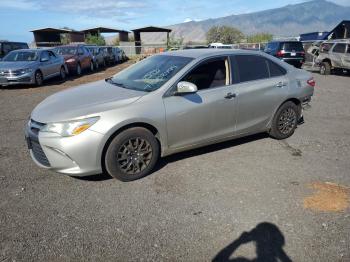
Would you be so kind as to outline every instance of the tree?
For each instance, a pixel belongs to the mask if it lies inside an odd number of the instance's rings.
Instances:
[[[179,47],[183,45],[184,37],[180,36],[180,38],[175,38],[175,35],[173,34],[171,34],[169,38],[169,46],[172,47]]]
[[[99,34],[98,35],[94,35],[88,34],[85,38],[85,43],[87,44],[102,45],[100,46],[106,45],[106,44],[105,40],[103,36]]]
[[[244,38],[244,34],[239,30],[233,27],[225,26],[214,26],[209,29],[209,30],[206,35],[207,41],[210,45],[210,43],[219,42],[225,44],[231,44],[241,42]]]
[[[258,33],[253,35],[247,36],[247,42],[250,43],[259,43],[268,42],[272,40],[273,39],[273,35],[268,33]]]

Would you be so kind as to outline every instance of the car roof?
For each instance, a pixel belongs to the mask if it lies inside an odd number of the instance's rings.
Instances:
[[[263,52],[259,51],[248,50],[236,49],[218,49],[209,48],[205,49],[188,49],[172,51],[161,53],[161,55],[181,56],[185,57],[198,58],[213,56],[218,55],[223,55],[244,54],[264,54]]]
[[[39,52],[44,50],[46,49],[29,48],[31,49],[16,49],[11,51],[11,52],[14,51],[18,51],[31,52],[35,51],[38,52],[39,50]]]

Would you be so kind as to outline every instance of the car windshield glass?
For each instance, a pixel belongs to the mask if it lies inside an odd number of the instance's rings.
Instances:
[[[36,61],[38,58],[38,53],[34,51],[33,52],[23,51],[12,51],[14,52],[10,52],[7,56],[4,57],[3,61],[13,62],[20,61]]]
[[[155,55],[142,61],[127,69],[119,73],[112,78],[111,82],[122,87],[135,90],[151,92],[159,88],[164,84],[181,69],[190,62],[192,58],[176,56],[159,55]]]
[[[285,42],[283,45],[283,50],[288,51],[303,51],[303,48],[302,43],[298,42]]]
[[[78,50],[74,47],[59,47],[55,49],[56,53],[60,55],[74,55],[76,54],[76,50]]]

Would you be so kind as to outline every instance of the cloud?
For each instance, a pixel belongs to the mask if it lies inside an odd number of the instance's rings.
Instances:
[[[1,0],[1,4],[2,8],[24,9],[29,10],[44,10],[54,12],[61,12],[73,14],[77,14],[86,16],[90,16],[102,18],[108,16],[129,17],[133,17],[138,12],[143,9],[147,9],[150,5],[146,3],[150,0],[145,0],[141,2],[136,0],[104,0],[100,1],[96,0],[49,0],[51,1],[43,0]]]

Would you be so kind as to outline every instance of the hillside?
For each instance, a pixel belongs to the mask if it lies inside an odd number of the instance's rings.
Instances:
[[[197,22],[194,21],[167,26],[172,29],[176,38],[183,36],[185,42],[191,41],[196,42],[205,42],[205,37],[206,33],[212,26],[219,25],[224,25],[233,26],[237,28],[247,35],[249,35],[260,32],[266,32],[271,33],[276,36],[297,36],[301,33],[316,31],[326,31],[330,30],[342,20],[346,19],[350,20],[350,7],[345,7],[323,0],[316,0],[297,4],[284,6],[284,7],[246,14],[236,15],[232,15],[224,17],[204,20]],[[143,42],[150,43],[155,43],[165,41],[166,34],[149,33],[141,35]]]

